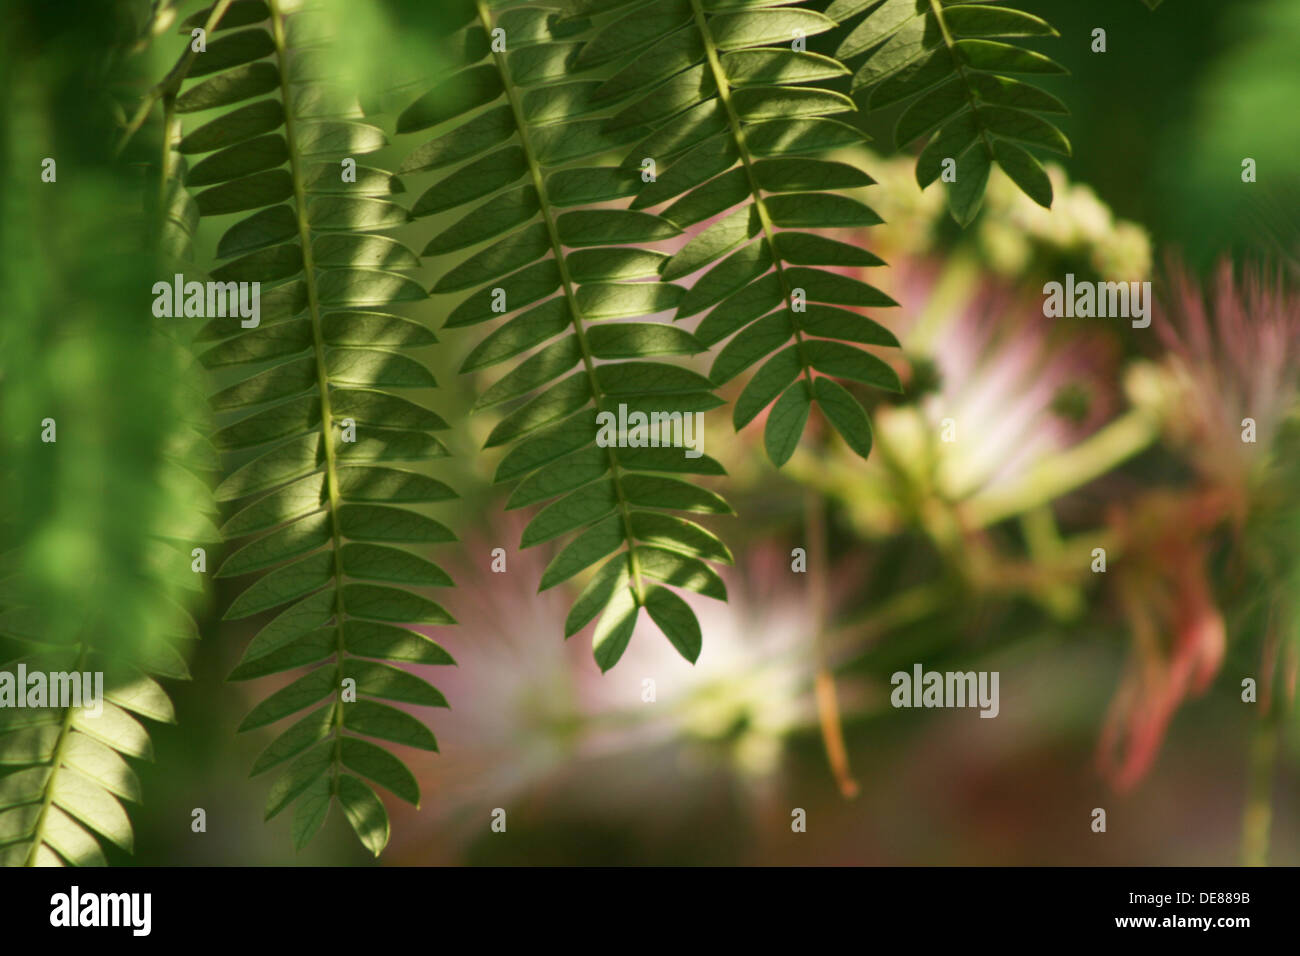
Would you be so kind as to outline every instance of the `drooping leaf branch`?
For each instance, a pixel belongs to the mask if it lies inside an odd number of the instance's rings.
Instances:
[[[654,167],[658,174],[638,191],[632,208],[661,206],[663,218],[681,228],[713,219],[660,269],[666,281],[698,274],[676,310],[678,321],[708,310],[694,333],[708,347],[727,341],[714,360],[710,378],[720,386],[761,362],[733,405],[733,423],[739,431],[771,404],[763,434],[770,459],[780,466],[794,453],[814,404],[860,456],[870,453],[871,433],[865,409],[836,378],[899,391],[898,377],[885,362],[858,346],[896,346],[895,336],[873,320],[840,306],[889,307],[894,300],[843,270],[884,264],[867,250],[807,230],[875,225],[881,220],[867,205],[838,191],[870,185],[874,180],[851,165],[814,158],[820,152],[861,142],[862,134],[831,116],[855,109],[847,96],[807,84],[847,73],[835,59],[803,51],[801,39],[832,29],[834,21],[814,11],[754,4],[672,0],[638,5],[601,29],[585,49],[578,63],[630,60],[595,90],[596,101],[622,105],[606,128],[649,122],[653,129],[629,152],[626,167]]]
[[[437,136],[408,155],[403,172],[458,167],[424,192],[412,210],[419,217],[478,202],[472,210],[436,235],[423,252],[440,257],[492,242],[444,272],[432,291],[441,295],[477,289],[450,312],[445,328],[460,328],[506,318],[470,353],[463,370],[486,369],[532,352],[479,397],[478,408],[523,400],[500,420],[488,438],[487,447],[512,446],[496,472],[496,481],[518,481],[508,508],[547,502],[522,532],[525,548],[578,532],[547,565],[540,587],[554,587],[603,560],[567,616],[566,635],[574,634],[599,615],[593,641],[596,660],[605,671],[623,655],[642,607],[679,652],[693,662],[701,650],[701,632],[693,610],[664,583],[725,600],[725,585],[707,562],[731,562],[729,550],[710,531],[671,512],[729,513],[724,500],[679,475],[719,475],[723,468],[708,455],[686,453],[680,438],[695,414],[719,405],[705,376],[655,357],[701,352],[695,336],[669,325],[636,320],[677,306],[684,291],[657,276],[666,254],[642,247],[678,235],[678,228],[647,212],[584,207],[628,197],[638,185],[635,174],[591,162],[636,139],[638,129],[608,132],[593,81],[578,81],[586,20],[558,18],[555,12],[532,3],[478,4],[467,10],[466,27],[454,40],[461,70],[439,81],[398,118],[399,133],[439,128]],[[626,432],[610,442],[601,439],[601,414],[627,421],[668,421],[678,436],[675,447]]]
[[[1031,199],[1047,208],[1052,204],[1052,186],[1044,170],[1026,146],[1070,156],[1071,146],[1062,132],[1041,114],[1062,114],[1069,111],[1057,97],[1007,74],[1038,75],[1064,74],[1065,69],[1044,55],[1003,42],[1005,38],[1055,37],[1059,34],[1043,19],[1020,10],[962,0],[834,0],[826,14],[843,22],[869,11],[839,45],[837,55],[847,63],[867,54],[852,78],[853,92],[867,91],[871,110],[906,102],[895,129],[895,142],[900,148],[920,138],[930,137],[917,160],[916,179],[923,189],[940,178],[947,185],[950,210],[960,225],[967,225],[979,211],[992,165],[997,164]]]
[[[293,823],[295,846],[307,844],[336,800],[362,842],[377,855],[387,843],[390,828],[382,802],[362,776],[417,805],[420,789],[405,763],[368,737],[435,751],[435,737],[420,720],[382,700],[432,707],[446,706],[442,693],[398,664],[450,664],[451,657],[425,635],[400,625],[447,625],[455,621],[421,590],[453,584],[441,567],[401,545],[427,546],[454,540],[453,532],[432,517],[406,507],[455,498],[446,484],[397,463],[424,462],[447,453],[432,432],[447,427],[438,415],[392,390],[433,388],[436,383],[425,365],[405,353],[436,341],[425,328],[391,311],[395,304],[425,299],[423,288],[402,273],[419,265],[414,252],[379,232],[407,222],[407,211],[389,197],[403,188],[394,175],[355,161],[386,143],[380,128],[361,122],[354,95],[331,84],[331,38],[339,26],[312,5],[272,0],[260,20],[241,15],[237,32],[225,31],[190,68],[191,84],[175,100],[178,112],[225,111],[184,135],[178,147],[186,155],[209,154],[188,171],[203,216],[241,215],[218,242],[215,281],[262,283],[260,325],[247,330],[235,319],[214,318],[199,332],[203,365],[236,379],[213,396],[215,410],[243,414],[215,433],[217,447],[245,460],[217,487],[218,500],[240,504],[221,529],[230,541],[255,536],[224,560],[218,577],[258,576],[225,612],[228,620],[277,611],[252,640],[231,679],[244,680],[309,666],[310,670],[257,705],[240,726],[241,732],[269,725],[313,707],[268,745],[252,767],[255,774],[289,763],[270,789],[266,812],[269,819],[297,800]]]

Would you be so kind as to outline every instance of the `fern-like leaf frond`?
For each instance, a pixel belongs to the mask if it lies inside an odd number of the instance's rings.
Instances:
[[[639,38],[626,63],[595,90],[596,101],[618,103],[611,127],[649,120],[654,129],[630,151],[625,167],[657,168],[657,177],[638,191],[633,209],[663,206],[661,217],[681,228],[714,220],[661,266],[662,278],[673,281],[701,272],[677,306],[678,321],[707,311],[694,334],[708,348],[727,340],[712,365],[711,380],[720,386],[759,364],[733,406],[733,422],[738,431],[772,405],[763,431],[767,453],[778,467],[793,455],[814,404],[857,453],[865,457],[871,448],[870,426],[863,406],[836,378],[899,391],[898,377],[884,361],[858,346],[897,346],[894,335],[871,319],[842,307],[893,307],[892,298],[844,272],[884,263],[868,251],[821,234],[826,228],[871,226],[881,221],[869,207],[840,191],[873,184],[872,178],[849,164],[816,158],[818,153],[861,142],[862,133],[832,117],[855,109],[845,95],[807,84],[847,73],[837,60],[796,49],[799,40],[834,28],[832,19],[807,9],[726,0],[673,0],[637,5],[601,29],[583,52],[588,61],[602,62],[620,54],[630,35]]]
[[[517,481],[508,508],[547,503],[525,527],[521,544],[527,548],[575,534],[548,564],[540,588],[554,587],[603,561],[567,615],[566,637],[595,620],[594,655],[602,671],[615,665],[628,643],[642,607],[682,656],[694,662],[701,649],[700,626],[688,604],[665,584],[725,600],[725,585],[709,562],[731,562],[730,552],[713,533],[673,512],[730,514],[726,502],[687,477],[724,473],[717,460],[679,447],[689,416],[720,405],[705,376],[656,357],[699,353],[703,348],[693,335],[671,325],[640,320],[679,305],[685,291],[657,274],[667,255],[645,247],[680,234],[677,227],[649,213],[589,206],[627,198],[639,184],[637,175],[597,161],[646,133],[639,123],[612,130],[594,94],[599,82],[579,79],[586,20],[565,18],[540,3],[476,3],[466,8],[465,28],[455,42],[461,69],[411,104],[398,119],[399,133],[440,128],[435,138],[413,150],[402,168],[406,173],[457,166],[416,200],[414,215],[441,213],[475,201],[477,205],[431,239],[423,254],[438,257],[492,242],[446,270],[432,290],[437,295],[474,290],[450,312],[445,328],[460,328],[505,318],[468,356],[463,371],[488,369],[530,353],[479,397],[477,408],[515,403],[488,436],[487,447],[511,446],[495,473],[497,482]],[[660,414],[675,424],[678,447],[639,447],[633,434],[615,435],[609,421],[637,423]]]
[[[377,855],[389,840],[389,818],[367,777],[413,805],[419,802],[419,786],[405,763],[368,737],[436,752],[435,737],[420,720],[385,701],[432,707],[447,706],[441,692],[398,664],[453,664],[441,646],[406,625],[447,625],[455,621],[421,590],[453,584],[443,569],[410,549],[456,540],[447,526],[410,507],[457,497],[444,483],[399,463],[421,462],[447,454],[433,432],[447,426],[436,413],[394,392],[436,386],[426,366],[404,353],[436,341],[425,328],[391,311],[395,304],[427,298],[421,286],[403,273],[419,265],[416,254],[381,231],[408,222],[408,212],[389,197],[403,188],[394,175],[356,161],[386,144],[382,130],[361,121],[357,104],[331,83],[330,39],[338,25],[308,4],[275,0],[233,4],[236,25],[209,41],[176,105],[184,113],[220,109],[222,113],[189,131],[179,144],[182,154],[208,154],[189,170],[188,182],[203,216],[241,214],[218,241],[215,281],[262,283],[260,326],[244,330],[237,319],[213,318],[200,332],[203,365],[234,380],[212,397],[217,411],[242,415],[215,433],[217,447],[245,459],[217,488],[217,499],[238,505],[221,530],[229,540],[254,537],[225,558],[218,577],[258,575],[225,612],[227,620],[277,612],[251,641],[230,679],[245,680],[307,667],[308,671],[261,702],[240,725],[241,732],[269,725],[312,708],[274,739],[253,764],[254,775],[287,764],[270,791],[265,815],[271,818],[296,801],[291,834],[299,849],[319,830],[333,801],[338,803],[363,844]]]
[[[1047,75],[1067,72],[1047,56],[1006,43],[1005,39],[1059,36],[1045,20],[1020,10],[966,0],[835,0],[827,14],[847,19],[865,10],[870,11],[841,42],[836,54],[847,62],[871,51],[852,79],[853,91],[868,90],[872,110],[906,102],[894,132],[899,148],[923,137],[930,137],[917,160],[916,179],[923,189],[940,177],[948,186],[949,208],[960,225],[967,225],[979,211],[991,167],[996,164],[1033,200],[1046,208],[1052,204],[1052,187],[1046,172],[1026,146],[1070,156],[1071,144],[1057,126],[1041,114],[1067,114],[1067,107],[1053,95],[1010,75]]]
[[[7,678],[40,673],[49,694],[63,687],[78,687],[84,699],[94,696],[95,674],[102,675],[104,698],[94,705],[16,709],[10,700],[0,712],[0,766],[15,771],[0,777],[0,865],[106,865],[96,835],[129,852],[133,844],[133,830],[121,801],[140,802],[140,782],[124,757],[152,760],[152,744],[140,717],[174,723],[173,707],[164,689],[143,667],[168,678],[188,678],[184,662],[176,652],[147,664],[104,655],[81,643],[60,647],[44,644],[38,637],[19,641],[11,630],[6,643],[28,644],[31,653],[0,666]],[[36,686],[30,683],[15,690],[23,695]]]

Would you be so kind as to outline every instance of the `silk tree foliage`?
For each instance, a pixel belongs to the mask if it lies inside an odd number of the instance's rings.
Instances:
[[[106,865],[99,840],[105,840],[126,851],[133,849],[133,828],[122,803],[142,801],[140,782],[126,758],[153,760],[151,738],[140,718],[174,724],[171,700],[156,678],[185,679],[190,675],[177,649],[148,661],[103,651],[91,635],[65,645],[52,645],[41,632],[29,637],[11,629],[5,636],[6,659],[0,666],[6,673],[46,674],[50,694],[64,685],[62,674],[75,681],[82,698],[63,701],[47,698],[52,705],[20,710],[8,705],[0,713],[0,766],[13,771],[0,778],[0,865]],[[103,698],[91,707],[85,701],[96,694],[93,674],[102,675]],[[21,656],[7,659],[16,646]]]
[[[450,487],[408,466],[447,454],[434,432],[447,426],[436,413],[396,392],[432,389],[436,383],[424,363],[409,354],[436,341],[425,328],[394,312],[394,305],[425,299],[424,289],[404,273],[419,264],[415,253],[382,231],[408,222],[408,212],[391,198],[403,188],[391,173],[356,161],[387,143],[380,128],[361,121],[354,95],[331,84],[331,20],[303,3],[237,2],[219,26],[175,103],[181,114],[217,111],[183,135],[177,149],[195,161],[186,179],[202,216],[238,216],[217,242],[215,280],[262,283],[261,323],[247,331],[235,320],[214,318],[198,333],[201,363],[232,381],[212,396],[214,410],[238,416],[215,432],[215,444],[238,461],[215,491],[233,509],[221,530],[231,541],[249,539],[226,558],[217,576],[253,579],[225,612],[227,620],[274,614],[251,641],[231,678],[240,681],[307,667],[308,671],[261,702],[239,726],[242,732],[295,718],[254,761],[254,775],[279,768],[265,807],[269,819],[296,802],[292,825],[295,846],[306,845],[337,801],[362,842],[377,855],[388,840],[388,814],[367,779],[418,806],[420,789],[408,766],[372,738],[435,752],[436,739],[422,721],[384,701],[432,707],[447,706],[439,690],[396,663],[449,664],[453,660],[436,642],[404,625],[447,625],[455,622],[424,590],[453,584],[445,570],[412,550],[455,540],[448,527],[411,507],[455,498]]]
[[[694,415],[725,404],[714,391],[744,377],[731,411],[737,430],[765,415],[764,447],[778,467],[796,451],[813,406],[857,454],[869,455],[872,435],[863,401],[900,383],[871,348],[897,346],[893,333],[858,310],[892,307],[890,297],[843,272],[884,265],[873,253],[826,233],[880,222],[856,192],[874,182],[862,169],[822,155],[865,139],[848,120],[855,109],[903,104],[898,146],[929,138],[917,164],[923,186],[956,162],[949,202],[963,225],[974,217],[993,162],[1045,206],[1051,189],[1027,146],[1069,153],[1069,144],[1041,114],[1064,111],[1058,101],[1013,76],[1064,72],[1051,61],[1005,41],[1055,35],[1040,18],[991,3],[929,0],[554,0],[453,0],[439,70],[416,92],[383,95],[395,115],[364,118],[338,60],[348,6],[304,0],[218,0],[180,25],[181,36],[206,28],[206,48],[172,73],[182,84],[162,90],[163,136],[153,237],[163,279],[187,271],[200,217],[217,221],[214,281],[261,283],[260,323],[214,318],[193,335],[199,360],[216,382],[217,427],[178,427],[173,458],[193,475],[224,457],[216,492],[231,549],[216,575],[244,582],[225,618],[262,620],[231,679],[288,678],[243,720],[243,732],[289,721],[254,763],[254,774],[274,770],[266,816],[293,806],[292,841],[304,847],[337,803],[364,845],[377,854],[388,841],[388,815],[372,783],[417,804],[416,778],[387,744],[437,750],[434,734],[402,706],[445,707],[441,693],[401,664],[451,664],[450,655],[414,627],[455,623],[428,591],[453,582],[425,553],[454,535],[422,510],[456,495],[426,471],[445,451],[438,414],[401,393],[436,386],[422,356],[436,336],[397,310],[430,303],[410,272],[430,260],[447,330],[483,329],[461,370],[494,374],[475,407],[498,412],[486,446],[504,450],[494,478],[512,486],[507,508],[536,508],[520,543],[558,548],[538,586],[585,581],[564,625],[568,637],[592,624],[595,661],[606,671],[622,656],[643,609],[684,658],[696,660],[704,638],[679,589],[726,600],[716,565],[732,562],[729,548],[694,516],[730,514],[724,499],[698,482],[724,475],[718,461],[680,448],[600,443],[598,414]],[[112,720],[92,730],[71,710],[0,731],[0,762],[21,769],[0,781],[0,851],[9,862],[99,862],[97,836],[128,847],[131,832],[118,802],[140,796],[125,757],[149,756],[148,738],[131,713],[166,721],[171,708],[152,676],[185,676],[182,655],[138,655],[73,634],[48,659],[75,665],[104,661]],[[41,632],[12,626],[32,592],[4,591],[5,657],[26,658]],[[178,551],[217,534],[176,515],[154,538]],[[396,128],[405,160],[395,174],[365,161],[389,143],[379,123]],[[400,239],[436,215],[436,233],[418,254]],[[804,41],[838,29],[835,57],[807,51]],[[408,208],[403,177],[422,180]],[[193,503],[207,491],[176,482]]]
[[[864,407],[836,378],[897,392],[902,389],[892,368],[860,345],[897,346],[896,338],[882,324],[841,307],[890,307],[897,303],[873,286],[834,270],[884,265],[869,251],[823,235],[822,229],[878,225],[876,212],[843,191],[873,184],[871,177],[849,164],[816,158],[819,153],[860,142],[863,134],[834,117],[855,110],[848,96],[812,84],[848,73],[837,60],[798,49],[797,39],[832,30],[835,21],[814,11],[768,3],[741,3],[730,0],[673,0],[633,6],[594,35],[577,63],[631,59],[595,89],[595,101],[619,104],[605,128],[622,129],[649,119],[656,128],[629,151],[624,167],[654,163],[658,175],[637,192],[632,208],[661,207],[661,218],[681,228],[712,221],[660,267],[661,277],[672,280],[698,274],[676,310],[678,321],[708,311],[694,333],[709,348],[729,339],[714,358],[710,378],[718,386],[759,365],[733,406],[733,422],[738,431],[771,405],[764,430],[765,450],[778,467],[793,455],[814,404],[856,453],[865,457],[871,449],[870,425]]]
[[[398,133],[434,131],[433,137],[411,151],[401,172],[440,170],[461,163],[421,194],[412,211],[417,216],[472,206],[430,240],[422,254],[440,258],[434,294],[459,294],[444,328],[495,325],[465,360],[463,371],[511,365],[479,398],[476,408],[511,404],[487,438],[487,447],[510,446],[494,477],[515,483],[508,508],[545,504],[523,530],[521,545],[529,548],[573,534],[544,570],[539,587],[550,588],[603,561],[574,604],[564,625],[567,637],[597,619],[593,640],[595,659],[605,671],[621,658],[643,607],[680,654],[694,662],[703,640],[694,612],[667,584],[725,600],[725,585],[709,562],[732,562],[729,550],[714,534],[680,513],[727,514],[731,509],[721,498],[684,475],[722,475],[723,468],[709,456],[687,457],[681,447],[627,447],[597,444],[599,412],[688,415],[719,406],[708,377],[663,358],[700,353],[705,346],[691,333],[669,324],[630,321],[678,307],[687,291],[659,275],[668,255],[648,247],[681,234],[677,224],[638,209],[583,208],[633,195],[640,176],[602,160],[648,133],[643,123],[613,124],[598,97],[599,79],[578,79],[585,65],[590,24],[536,3],[467,4],[465,26],[454,42],[462,69],[434,84],[397,117]],[[486,244],[451,264],[441,258]]]
[[[991,167],[996,163],[1027,196],[1046,208],[1052,204],[1052,186],[1040,163],[1026,146],[1070,156],[1071,144],[1052,121],[1041,115],[1068,113],[1064,103],[1020,77],[1062,74],[1067,71],[1048,57],[1009,43],[1009,39],[1055,37],[1059,34],[1043,19],[1016,9],[968,0],[833,0],[826,14],[843,22],[857,21],[835,52],[843,62],[859,63],[852,79],[852,91],[865,94],[869,109],[906,104],[895,128],[896,145],[901,148],[924,137],[928,139],[917,160],[916,178],[922,189],[943,176],[953,217],[964,226],[978,213]]]

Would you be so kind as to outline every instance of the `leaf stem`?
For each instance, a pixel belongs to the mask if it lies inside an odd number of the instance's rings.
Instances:
[[[599,412],[603,394],[596,374],[593,356],[586,338],[582,315],[576,294],[576,285],[569,271],[550,202],[541,165],[536,157],[528,131],[528,123],[511,77],[505,52],[494,52],[493,56],[500,73],[527,163],[531,180],[538,197],[541,214],[560,275],[564,293],[569,305],[572,326],[582,354],[582,360],[596,407]],[[631,512],[620,481],[622,470],[613,448],[606,449],[612,473],[612,481],[628,547],[629,566],[634,595],[638,605],[644,605],[645,588],[634,545],[635,539],[631,523]],[[493,23],[483,0],[474,0],[480,21],[488,36],[492,35]]]
[[[343,733],[342,667],[346,654],[342,553],[343,538],[339,516],[341,501],[337,471],[328,367],[312,246],[312,233],[307,211],[307,200],[300,154],[297,145],[283,17],[279,0],[270,0],[273,38],[275,43],[285,117],[285,133],[293,182],[295,211],[301,248],[321,410],[321,436],[329,510],[334,564],[336,640],[335,654],[339,669],[332,720],[335,739],[331,765],[336,779],[341,765],[341,741]]]
[[[114,147],[113,156],[119,156],[129,141],[145,122],[155,103],[161,98],[174,97],[187,74],[190,66],[197,53],[191,40],[185,51],[165,76],[146,93],[145,97],[127,124]],[[205,35],[213,31],[234,0],[218,0],[203,28]]]
[[[996,157],[991,142],[983,125],[979,120],[978,103],[975,98],[974,91],[968,79],[964,64],[955,49],[955,42],[946,23],[942,9],[941,0],[930,0],[931,10],[940,28],[948,52],[953,62],[955,70],[963,85],[975,119],[980,138],[991,162]]]
[[[741,122],[731,100],[731,87],[721,64],[700,0],[690,0],[696,26],[703,40],[708,64],[717,88],[719,100],[725,110],[730,131],[737,147],[759,218],[764,238],[772,255],[776,273],[781,286],[784,308],[791,310],[792,289],[775,241],[775,229],[767,209],[756,177]],[[800,361],[807,384],[809,400],[813,397],[813,374],[805,352],[803,335],[791,311],[793,332]]]

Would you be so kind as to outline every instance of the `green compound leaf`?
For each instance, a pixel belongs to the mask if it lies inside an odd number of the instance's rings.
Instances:
[[[660,216],[684,228],[706,223],[660,267],[665,281],[690,280],[676,311],[678,321],[704,313],[693,334],[702,346],[721,345],[709,376],[717,387],[756,367],[734,403],[733,422],[739,430],[768,409],[763,444],[778,467],[794,454],[813,406],[832,402],[825,419],[861,454],[871,449],[860,428],[866,414],[852,393],[816,386],[826,375],[895,390],[898,381],[885,364],[859,346],[896,346],[895,337],[874,320],[837,306],[876,308],[896,305],[889,296],[842,271],[884,264],[862,246],[822,235],[820,230],[869,227],[882,221],[869,206],[845,192],[874,184],[872,178],[848,163],[818,158],[818,154],[863,141],[863,135],[834,117],[856,108],[848,97],[804,84],[849,73],[837,59],[792,49],[790,36],[820,34],[875,4],[835,4],[824,14],[782,4],[682,0],[671,5],[640,2],[594,36],[591,45],[614,40],[616,32],[634,25],[654,32],[628,47],[628,59],[593,94],[617,111],[607,127],[618,130],[638,114],[652,127],[625,155],[623,167],[631,172],[653,159],[656,175],[641,185],[631,205],[638,210],[661,206]],[[957,102],[948,93],[942,103],[908,121],[924,131]],[[888,37],[857,35],[863,51]],[[653,111],[671,103],[666,120]],[[612,622],[609,635],[622,633]]]
[[[694,16],[687,1],[565,5],[564,18],[523,0],[466,2],[466,32],[505,39],[503,44],[474,45],[451,75],[430,82],[398,117],[398,132],[432,130],[433,138],[411,150],[402,171],[443,170],[417,202],[418,215],[457,207],[466,210],[425,248],[424,255],[440,257],[434,294],[455,294],[446,328],[492,324],[467,357],[461,371],[505,371],[479,393],[475,409],[503,409],[486,445],[506,447],[496,480],[517,482],[507,507],[542,506],[523,530],[521,546],[555,549],[538,585],[544,590],[592,574],[567,623],[567,635],[599,618],[592,647],[602,670],[614,665],[625,649],[643,607],[673,645],[693,662],[698,653],[698,626],[686,603],[650,594],[671,592],[650,583],[640,548],[661,546],[699,562],[731,559],[712,533],[667,512],[730,513],[723,500],[694,483],[663,477],[663,473],[719,475],[722,468],[698,449],[700,413],[717,405],[709,378],[668,359],[703,352],[704,343],[667,319],[683,300],[684,290],[661,271],[670,256],[655,247],[747,195],[734,178],[688,197],[669,215],[592,204],[630,198],[644,185],[639,171],[617,164],[630,146],[696,103],[707,84],[696,33],[675,36]],[[725,22],[732,62],[754,88],[751,110],[801,114],[809,105],[766,96],[767,82],[780,68],[748,50],[799,28],[818,33],[830,24],[817,13],[788,9],[759,16],[733,10]],[[833,61],[809,55],[798,58],[802,79],[841,75]],[[792,173],[773,168],[774,183]],[[852,107],[833,95],[835,109]]]
[[[143,725],[131,713],[157,720],[172,721],[171,703],[158,684],[123,660],[80,644],[53,654],[33,642],[30,656],[0,666],[7,676],[15,673],[19,662],[31,673],[42,672],[52,675],[74,675],[78,695],[82,692],[82,675],[102,674],[104,697],[94,704],[93,682],[84,683],[85,698],[80,706],[8,710],[0,714],[0,766],[10,772],[0,778],[0,865],[106,865],[98,840],[106,840],[129,852],[133,847],[133,829],[122,802],[140,802],[141,790],[138,778],[124,757],[152,760],[152,747]],[[49,676],[51,692],[63,677]]]
[[[1044,207],[1052,205],[1051,185],[1038,161],[1022,147],[1030,146],[1070,156],[1070,142],[1046,115],[1069,112],[1058,99],[1026,81],[1007,74],[1042,75],[1066,73],[1065,69],[1044,55],[1022,49],[1007,40],[1059,36],[1045,20],[1023,11],[967,0],[886,0],[878,4],[855,4],[851,16],[867,11],[840,44],[837,55],[847,61],[865,57],[853,76],[852,89],[874,110],[905,103],[895,129],[895,142],[901,148],[924,136],[929,139],[917,162],[916,177],[923,189],[941,176],[947,187],[951,213],[962,226],[971,222],[979,210],[991,165],[997,163],[1027,196]]]
[[[228,619],[275,613],[250,642],[231,680],[312,668],[258,704],[240,726],[242,732],[293,718],[253,764],[255,774],[288,763],[269,790],[268,817],[296,802],[291,837],[299,850],[318,832],[335,800],[367,849],[379,854],[388,840],[388,820],[377,795],[345,768],[376,780],[403,800],[419,801],[413,776],[400,760],[366,737],[437,751],[433,735],[418,719],[380,700],[446,705],[441,695],[419,677],[381,661],[447,665],[452,659],[426,637],[395,625],[454,623],[445,610],[416,589],[452,586],[451,578],[423,553],[433,544],[455,540],[448,528],[416,509],[456,497],[449,487],[421,473],[424,462],[447,454],[435,433],[448,427],[439,415],[397,391],[436,387],[426,363],[411,351],[435,343],[434,334],[393,311],[428,295],[407,273],[421,264],[417,253],[382,233],[413,218],[390,197],[404,189],[397,177],[357,161],[386,146],[386,137],[333,89],[325,66],[336,52],[328,39],[342,24],[317,31],[323,11],[272,1],[239,32],[211,41],[200,62],[209,78],[182,90],[178,102],[188,109],[231,108],[180,138],[181,152],[206,155],[189,173],[201,215],[241,214],[218,243],[218,278],[262,284],[261,322],[245,329],[237,318],[214,319],[201,331],[204,363],[237,376],[212,401],[234,418],[216,433],[217,445],[242,457],[218,488],[219,499],[233,504],[223,532],[231,540],[249,538],[220,566],[221,577],[255,576],[224,613]],[[520,164],[518,152],[505,154],[416,201],[415,216],[444,212],[471,196],[492,193]],[[495,213],[433,240],[455,248],[503,233],[537,204],[521,193],[499,203]],[[445,118],[448,101],[428,99],[414,105],[403,122],[425,126]],[[476,104],[501,92],[494,71],[480,71],[461,93]],[[456,280],[470,285],[502,266],[485,259]]]

